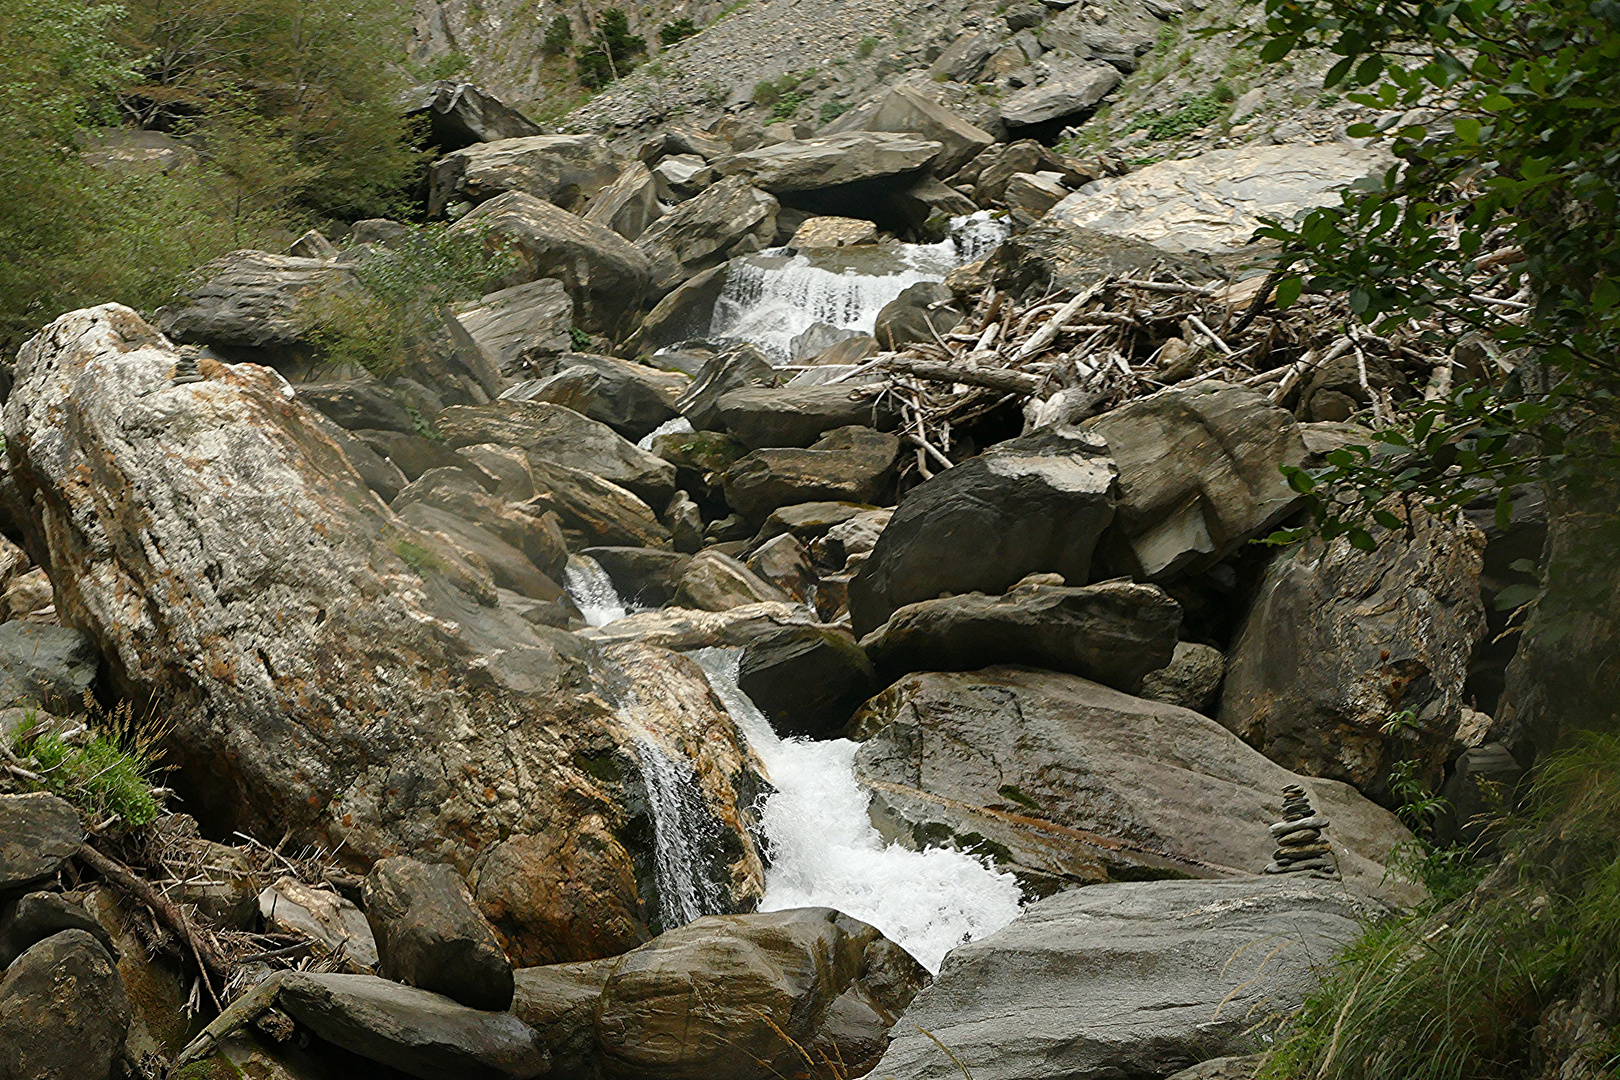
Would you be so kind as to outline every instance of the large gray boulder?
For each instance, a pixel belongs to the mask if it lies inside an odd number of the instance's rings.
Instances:
[[[502,395],[504,399],[549,401],[567,405],[591,419],[606,424],[628,439],[637,440],[678,415],[675,405],[692,381],[685,375],[629,361],[586,353],[567,352],[555,358],[553,375],[515,385]]]
[[[379,958],[377,971],[380,976],[443,995],[471,1008],[492,1011],[506,1010],[513,1001],[513,969],[491,926],[475,908],[472,897],[458,872],[446,864],[427,864],[405,857],[392,857],[375,862],[364,882],[365,915],[375,937]]]
[[[602,190],[590,201],[583,214],[585,220],[610,229],[631,241],[635,241],[661,214],[656,183],[652,174],[645,164],[637,161],[626,165],[612,184]]]
[[[774,447],[808,447],[833,429],[855,426],[885,428],[894,426],[895,416],[887,407],[879,405],[871,395],[847,384],[744,388],[723,393],[716,404],[720,424],[751,449]]]
[[[443,151],[454,151],[471,144],[544,135],[546,130],[503,102],[470,83],[451,80],[442,80],[414,88],[406,97],[405,110],[407,115],[428,117],[431,141]]]
[[[558,515],[569,549],[575,551],[594,546],[621,546],[669,548],[672,536],[648,504],[623,487],[586,471],[539,459],[530,459],[530,468],[536,495],[530,505],[538,511],[550,511]]]
[[[1226,668],[1225,659],[1220,650],[1208,644],[1181,641],[1176,643],[1173,656],[1169,664],[1148,674],[1143,681],[1139,696],[1189,709],[1207,716],[1213,716],[1219,701],[1219,695]]]
[[[306,344],[311,329],[306,315],[311,304],[320,297],[359,292],[360,285],[352,267],[327,260],[244,250],[222,256],[200,268],[195,276],[198,283],[187,288],[176,303],[157,311],[158,326],[173,342],[229,347],[277,350]]]
[[[918,995],[873,1075],[900,1080],[957,1080],[962,1074],[953,1056],[979,1080],[1029,1080],[1038,1076],[1086,1080],[1165,1076],[1206,1058],[1259,1048],[1255,1025],[1288,1013],[1317,985],[1322,964],[1361,934],[1361,921],[1380,912],[1340,885],[1292,877],[1213,882],[1176,881],[1119,883],[1069,891],[1038,902],[1001,931],[950,952],[933,986]]]
[[[661,607],[672,599],[682,575],[693,559],[692,555],[673,551],[648,548],[603,546],[584,549],[580,554],[594,560],[610,578],[616,591],[626,600],[643,607]]]
[[[939,176],[949,176],[996,141],[993,135],[924,96],[911,86],[896,86],[872,100],[845,113],[823,130],[826,135],[857,130],[880,132],[914,133],[926,139],[939,142],[943,148],[932,164],[932,171]]]
[[[547,1074],[550,1063],[533,1030],[509,1013],[484,1011],[463,1006],[441,995],[373,976],[294,972],[283,975],[276,1001],[282,1009],[321,1038],[359,1056],[425,1080],[533,1080]]]
[[[912,134],[856,131],[796,141],[781,142],[721,159],[716,166],[724,176],[745,176],[754,187],[776,194],[824,188],[848,183],[916,172],[931,165],[944,148],[941,143]]]
[[[720,612],[747,605],[771,602],[785,602],[790,599],[785,592],[760,578],[740,562],[718,551],[709,549],[700,552],[687,564],[677,584],[674,602],[680,606]]]
[[[1195,283],[1220,278],[1220,274],[1209,260],[1176,257],[1144,241],[1105,233],[1074,224],[1059,217],[1060,203],[1024,232],[1003,241],[986,259],[984,274],[998,287],[1019,295],[1077,293],[1108,277],[1142,277],[1166,266],[1182,280]]]
[[[1159,162],[1118,177],[1099,179],[1054,207],[1048,216],[1068,224],[1120,238],[1141,241],[1168,252],[1230,253],[1243,249],[1264,217],[1291,221],[1297,212],[1339,202],[1339,192],[1361,177],[1384,171],[1393,162],[1385,150],[1340,143],[1313,145],[1247,146]]]
[[[874,322],[873,335],[881,348],[897,352],[913,342],[936,342],[953,329],[965,318],[965,312],[955,303],[953,293],[943,284],[936,282],[921,282],[908,287],[879,311]]]
[[[0,835],[6,838],[0,845],[0,894],[16,891],[51,877],[79,850],[86,832],[78,811],[63,799],[43,792],[21,795],[0,795]]]
[[[746,254],[771,246],[776,230],[778,200],[739,177],[732,177],[713,185],[656,220],[641,233],[635,242],[653,266],[653,293],[661,296],[698,274],[721,264],[734,255]]]
[[[0,625],[0,707],[35,705],[68,712],[82,707],[84,695],[96,678],[101,656],[93,641],[80,631],[43,622],[11,621]]]
[[[91,934],[106,948],[110,957],[118,959],[119,953],[109,934],[85,908],[55,892],[31,892],[23,895],[14,902],[0,902],[0,971],[4,971],[14,961],[35,944],[66,930],[80,930]]]
[[[783,736],[830,737],[843,728],[858,707],[878,688],[871,661],[848,633],[841,628],[804,626],[783,628],[747,644],[739,663],[738,685],[770,721],[773,729]]]
[[[1123,80],[1120,72],[1110,64],[1094,61],[1055,60],[1048,65],[1052,71],[1042,84],[1014,92],[1001,102],[999,115],[1009,128],[1025,127],[1087,114]]]
[[[1411,537],[1385,535],[1375,552],[1360,552],[1341,538],[1325,545],[1316,539],[1275,555],[1230,654],[1219,719],[1228,728],[1286,768],[1345,781],[1389,806],[1395,798],[1388,786],[1391,767],[1401,760],[1417,760],[1421,775],[1437,789],[1460,721],[1470,658],[1487,630],[1479,588],[1485,543],[1482,534],[1467,522],[1448,524],[1414,510]],[[1390,726],[1391,718],[1404,714],[1405,722]]]
[[[1302,466],[1308,453],[1293,416],[1250,389],[1213,381],[1173,388],[1131,402],[1082,425],[1105,440],[1119,471],[1115,519],[1104,548],[1116,571],[1151,581],[1164,581],[1206,569],[1256,537],[1266,535],[1299,506],[1300,496],[1289,485],[1279,466]]]
[[[618,962],[618,957],[597,961],[524,968],[514,971],[515,991],[510,1011],[532,1029],[551,1059],[553,1077],[593,1077],[598,1075],[599,1052],[595,1032],[595,1011],[607,978]]]
[[[307,383],[299,385],[296,390],[298,397],[346,430],[387,430],[410,434],[418,433],[417,423],[400,397],[375,380],[366,379],[327,383]]]
[[[428,217],[457,216],[474,206],[509,191],[520,191],[570,211],[579,210],[585,202],[616,179],[619,169],[606,142],[596,135],[541,135],[474,144],[440,157],[429,169]]]
[[[676,402],[675,407],[698,430],[718,429],[724,424],[719,401],[726,395],[737,390],[776,387],[781,377],[763,352],[751,344],[745,343],[717,353],[704,363],[688,388]],[[800,445],[806,445],[820,435],[818,431]]]
[[[898,607],[949,592],[999,594],[1030,573],[1057,573],[1067,581],[1089,581],[1093,549],[1113,517],[1115,467],[1100,436],[1071,429],[1051,428],[996,445],[984,454],[944,472],[908,491],[850,586],[850,612],[855,633],[863,637],[887,620]]]
[[[694,276],[663,297],[643,319],[639,328],[626,345],[640,355],[691,339],[705,337],[711,327],[715,305],[724,289],[731,263],[727,262]]]
[[[783,1075],[801,1070],[805,1059],[841,1061],[852,1074],[864,1073],[883,1051],[890,1027],[928,980],[927,972],[911,957],[869,925],[827,908],[803,908],[770,913],[702,918],[625,955],[605,982],[595,1020],[604,1075],[615,1080],[705,1080]]]
[[[1282,787],[1297,783],[1310,792],[1314,806],[1333,823],[1326,834],[1345,879],[1370,892],[1409,892],[1395,879],[1385,883],[1384,859],[1409,834],[1393,815],[1338,781],[1302,777],[1275,764],[1208,718],[1170,705],[1139,699],[1079,677],[1016,667],[992,666],[976,672],[909,674],[867,704],[851,723],[852,736],[864,739],[855,761],[857,778],[873,792],[871,815],[883,833],[912,847],[948,842],[987,854],[1035,891],[1121,878],[1259,874],[1275,848],[1268,826],[1279,819]]]
[[[106,948],[90,933],[75,928],[52,936],[27,949],[7,970],[0,984],[0,1077],[4,1080],[107,1080],[122,1055],[131,1020],[131,1009],[124,982]]]
[[[556,519],[547,515],[529,513],[514,504],[487,493],[474,474],[463,468],[440,467],[428,471],[403,489],[389,504],[399,513],[412,503],[421,503],[452,515],[487,532],[523,554],[541,573],[554,580],[560,580],[567,560],[566,546]],[[532,476],[525,461],[524,469],[528,490],[522,497],[533,497]]]
[[[491,443],[525,450],[531,460],[582,470],[626,488],[651,504],[663,505],[675,490],[675,468],[667,462],[643,450],[605,425],[564,407],[545,402],[505,399],[480,406],[457,406],[446,409],[439,419],[440,432],[452,448]]]
[[[465,215],[451,229],[457,233],[473,235],[491,234],[512,245],[523,266],[512,284],[549,277],[561,280],[573,299],[577,318],[586,329],[612,334],[624,330],[623,319],[640,307],[650,285],[652,268],[640,250],[612,230],[593,224],[525,192],[513,191],[487,201]]]
[[[892,502],[894,463],[901,447],[897,437],[865,426],[836,427],[806,449],[786,448],[756,450],[736,461],[724,472],[724,488],[728,504],[751,522],[760,523],[779,507],[818,501],[845,501],[863,503]]]
[[[1072,588],[1035,580],[994,598],[975,592],[913,603],[896,610],[883,625],[860,641],[883,677],[892,679],[911,671],[973,670],[997,663],[1016,663],[1078,675],[1133,694],[1139,689],[1144,675],[1171,662],[1181,618],[1180,606],[1155,586],[1116,582]]]
[[[550,278],[543,278],[489,293],[476,303],[458,307],[451,316],[484,356],[486,363],[506,377],[514,377],[524,371],[524,360],[539,360],[568,351],[573,346],[570,334],[574,315],[573,302],[562,283]]]

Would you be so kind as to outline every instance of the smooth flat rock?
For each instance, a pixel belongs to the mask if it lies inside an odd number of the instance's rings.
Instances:
[[[797,141],[783,142],[723,158],[716,165],[723,176],[743,175],[755,186],[773,194],[818,189],[857,181],[914,172],[930,165],[944,148],[941,143],[911,134],[883,132],[848,132]]]
[[[831,429],[807,449],[783,448],[757,450],[736,461],[725,471],[723,483],[728,504],[751,522],[761,522],[780,507],[818,501],[844,501],[868,504],[892,502],[894,465],[901,448],[898,437],[858,425]]]
[[[1361,934],[1361,921],[1379,911],[1338,884],[1293,878],[1213,882],[1175,881],[1118,883],[1068,891],[1039,902],[997,933],[950,952],[933,986],[918,995],[872,1075],[899,1080],[958,1080],[962,1073],[938,1044],[946,1046],[978,1080],[1029,1080],[1043,1076],[1085,1080],[1164,1076],[1203,1059],[1257,1048],[1258,1038],[1246,1034],[1261,1017],[1287,1012],[1316,984],[1321,964]]]
[[[1054,61],[1051,73],[1044,83],[1013,92],[1000,105],[999,116],[1011,128],[1024,127],[1088,113],[1123,80],[1120,72],[1109,63],[1070,61]]]
[[[877,406],[871,397],[847,385],[731,389],[717,400],[719,422],[751,450],[772,447],[807,447],[834,429],[855,426],[878,428],[893,427],[894,417],[887,409]]]
[[[12,891],[54,875],[68,859],[79,850],[85,835],[84,825],[77,810],[65,800],[45,792],[20,795],[0,795],[0,893]]]

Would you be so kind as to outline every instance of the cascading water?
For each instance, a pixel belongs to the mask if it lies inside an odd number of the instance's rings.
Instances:
[[[898,244],[872,245],[789,255],[785,249],[773,249],[734,261],[712,317],[709,337],[740,339],[757,345],[779,363],[792,362],[792,339],[819,323],[840,329],[872,333],[878,312],[910,285],[941,280],[954,267],[984,256],[1007,235],[1007,225],[984,212],[953,219],[946,239],[936,244]]]
[[[589,627],[599,627],[628,615],[627,607],[618,594],[609,576],[594,559],[583,555],[570,555],[564,573],[564,587],[577,606]]]
[[[678,416],[663,423],[636,442],[637,447],[643,450],[652,451],[655,440],[660,436],[667,434],[680,434],[691,433],[694,429],[692,424],[685,416]]]
[[[852,764],[859,744],[846,740],[781,739],[737,684],[739,649],[704,649],[689,654],[702,666],[715,691],[766,768],[775,790],[765,801],[760,817],[770,861],[762,910],[826,905],[873,924],[935,973],[948,950],[1001,928],[1020,914],[1020,889],[1013,875],[996,872],[978,858],[946,847],[917,851],[884,842],[866,815],[869,795],[856,781]]]
[[[635,742],[653,822],[655,867],[659,893],[660,920],[665,931],[685,925],[703,915],[727,911],[721,886],[703,871],[705,848],[712,851],[718,844],[711,834],[715,826],[704,805],[691,764],[666,754],[652,738],[643,734],[636,737]]]

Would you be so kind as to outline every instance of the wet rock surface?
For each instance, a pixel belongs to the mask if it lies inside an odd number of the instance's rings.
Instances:
[[[131,1015],[124,984],[107,950],[90,932],[71,928],[47,938],[27,950],[8,967],[0,987],[0,1076],[22,1080],[108,1080],[121,1054]]]

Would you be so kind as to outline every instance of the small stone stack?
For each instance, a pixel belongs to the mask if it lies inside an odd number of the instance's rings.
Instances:
[[[1309,872],[1337,877],[1338,871],[1328,843],[1322,835],[1330,822],[1314,810],[1304,789],[1292,784],[1284,787],[1284,820],[1270,826],[1270,831],[1278,846],[1263,872],[1273,874]]]
[[[194,346],[182,346],[177,351],[177,357],[171,384],[178,385],[205,381],[199,369],[199,350]]]

